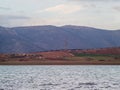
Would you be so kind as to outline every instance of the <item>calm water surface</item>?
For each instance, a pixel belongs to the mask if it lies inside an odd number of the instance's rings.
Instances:
[[[0,66],[0,90],[120,90],[120,66]]]

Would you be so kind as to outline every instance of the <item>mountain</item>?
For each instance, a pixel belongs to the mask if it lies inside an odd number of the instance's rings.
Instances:
[[[87,49],[96,48],[115,47],[119,47],[120,45],[120,30],[108,30],[93,28],[92,27],[78,26],[67,25],[59,27],[54,26],[50,25],[45,25],[47,26],[34,26],[18,27],[8,28],[4,27],[0,27],[0,53],[19,53],[32,52],[45,51],[50,50],[69,49]]]

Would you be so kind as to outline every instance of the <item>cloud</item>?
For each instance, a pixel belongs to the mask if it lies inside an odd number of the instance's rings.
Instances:
[[[19,25],[17,26],[24,24],[24,22],[30,19],[30,17],[25,16],[11,15],[0,15],[0,26],[12,26],[16,25],[14,26]]]
[[[116,6],[114,7],[113,8],[113,9],[120,12],[120,6]]]
[[[10,8],[5,7],[1,7],[0,5],[0,10],[10,10]]]
[[[68,14],[76,12],[82,9],[82,6],[78,5],[66,4],[62,4],[52,7],[50,7],[42,11],[42,12],[46,11],[44,12],[53,12],[65,14]]]
[[[11,15],[0,15],[0,19],[6,19],[10,20],[11,18],[11,20],[20,19],[29,19],[31,17],[23,16]]]

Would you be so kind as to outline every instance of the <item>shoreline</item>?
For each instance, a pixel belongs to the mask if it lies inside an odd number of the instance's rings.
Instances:
[[[4,62],[0,62],[0,65],[120,65],[120,62],[112,62],[102,61],[104,62],[100,61],[95,62],[91,61],[83,61],[85,62],[77,61],[72,60],[74,61],[70,60],[72,61],[68,61],[60,60],[62,61],[58,60],[55,61],[51,60],[46,60],[44,61],[14,61]]]

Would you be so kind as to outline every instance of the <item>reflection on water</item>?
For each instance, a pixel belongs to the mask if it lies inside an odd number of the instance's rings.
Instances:
[[[120,66],[0,66],[0,90],[120,90]]]

